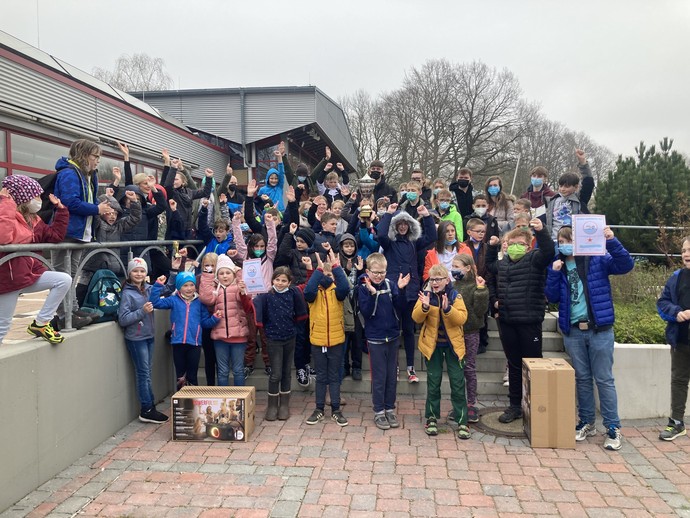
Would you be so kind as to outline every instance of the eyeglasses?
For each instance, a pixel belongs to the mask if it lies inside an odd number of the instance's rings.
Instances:
[[[430,283],[440,283],[448,279],[446,278],[431,278],[429,279]]]
[[[382,276],[386,274],[386,271],[369,271],[370,276],[371,275],[378,276]]]

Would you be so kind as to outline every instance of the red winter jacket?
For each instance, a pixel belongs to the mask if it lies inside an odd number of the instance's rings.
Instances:
[[[38,243],[58,243],[64,240],[69,220],[69,212],[67,208],[58,209],[51,225],[45,224],[39,216],[33,215],[33,228],[29,226],[23,216],[17,211],[17,207],[13,199],[0,195],[0,245]],[[47,269],[45,265],[39,260],[28,256],[20,256],[0,265],[0,294],[7,293],[20,290],[34,284]],[[0,258],[8,254],[2,253]]]
[[[241,294],[236,282],[225,288],[217,283],[212,273],[202,273],[199,288],[199,300],[208,307],[211,313],[221,310],[222,315],[221,320],[211,329],[211,339],[232,343],[246,342],[249,335],[248,320],[248,315],[252,310],[251,297]],[[235,274],[241,279],[241,270]]]

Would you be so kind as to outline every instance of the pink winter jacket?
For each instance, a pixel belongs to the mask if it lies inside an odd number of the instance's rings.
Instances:
[[[212,273],[202,273],[199,288],[199,300],[208,307],[213,314],[220,309],[222,316],[220,321],[211,331],[211,339],[232,343],[246,342],[249,334],[247,313],[252,312],[251,297],[241,294],[236,282],[227,287],[219,286]],[[237,271],[239,279],[242,271]]]
[[[261,259],[262,273],[264,279],[265,285],[269,290],[272,285],[273,265],[277,251],[277,244],[276,223],[272,220],[266,220],[265,225],[267,232],[268,240],[266,244],[266,251]],[[253,257],[247,257],[248,250],[245,241],[241,238],[242,234],[239,220],[233,219],[232,221],[233,231],[233,235],[240,237],[235,239],[237,254],[241,259],[256,259]]]

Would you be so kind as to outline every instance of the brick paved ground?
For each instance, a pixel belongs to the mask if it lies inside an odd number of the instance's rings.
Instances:
[[[670,444],[656,439],[662,420],[624,423],[625,444],[619,452],[603,451],[601,434],[577,445],[575,450],[531,449],[524,440],[507,440],[475,432],[471,441],[459,441],[450,430],[428,438],[422,428],[423,400],[406,397],[398,399],[402,428],[383,432],[373,426],[370,400],[366,397],[348,397],[344,411],[351,425],[342,429],[329,420],[311,427],[303,422],[314,406],[312,397],[293,393],[291,418],[285,422],[263,422],[265,395],[258,394],[257,428],[249,443],[172,443],[170,425],[145,425],[136,421],[3,513],[2,518],[20,516],[181,516],[224,517],[357,516],[378,517],[413,516],[540,516],[551,515],[580,517],[647,516],[690,516],[690,439],[683,437]],[[483,401],[484,405],[506,404],[495,401]]]

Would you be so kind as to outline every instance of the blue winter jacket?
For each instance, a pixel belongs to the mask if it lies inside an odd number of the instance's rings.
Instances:
[[[575,258],[578,272],[582,282],[589,315],[595,325],[595,329],[613,325],[615,319],[609,275],[619,275],[627,273],[633,269],[634,261],[628,252],[617,239],[614,238],[606,241],[607,254],[603,256],[579,256]],[[559,326],[564,335],[569,335],[571,326],[570,317],[571,311],[570,287],[567,278],[567,270],[564,264],[560,271],[555,271],[549,266],[545,291],[546,297],[550,303],[559,303]],[[561,254],[560,259],[565,259]]]
[[[366,275],[362,275],[359,280],[360,284],[357,291],[357,298],[360,312],[365,320],[364,332],[367,340],[382,341],[387,342],[399,338],[400,334],[400,317],[406,306],[405,296],[401,296],[396,282],[384,281],[379,284],[372,284],[377,291],[377,295],[372,295],[363,280]]]
[[[98,205],[98,180],[96,170],[92,173],[90,179],[85,177],[76,164],[65,157],[61,157],[57,162],[55,167],[57,174],[54,190],[55,195],[69,211],[69,220],[66,237],[83,241],[88,216],[92,216],[91,227],[91,236],[95,235],[95,219],[99,216]],[[93,195],[91,204],[88,201],[89,180],[91,185]]]
[[[273,168],[269,169],[266,176],[266,184],[258,190],[258,196],[267,195],[272,201],[275,207],[283,213],[285,210],[285,206],[283,200],[283,193],[285,178],[284,166],[282,162],[280,162],[277,169]],[[269,185],[268,181],[272,175],[276,175],[278,179],[278,183],[274,186]]]
[[[153,287],[149,298],[155,309],[170,309],[171,329],[172,333],[171,344],[188,344],[200,347],[202,338],[201,327],[211,329],[221,320],[210,314],[206,306],[202,304],[196,294],[193,300],[187,302],[176,291],[172,296],[161,298],[162,292],[166,289],[165,285],[156,282]]]
[[[678,343],[678,336],[680,328],[679,324],[676,319],[679,312],[684,310],[679,304],[679,293],[678,286],[681,269],[674,272],[668,280],[660,297],[657,302],[657,309],[658,313],[663,320],[667,322],[665,334],[668,345],[669,343],[674,349]]]

